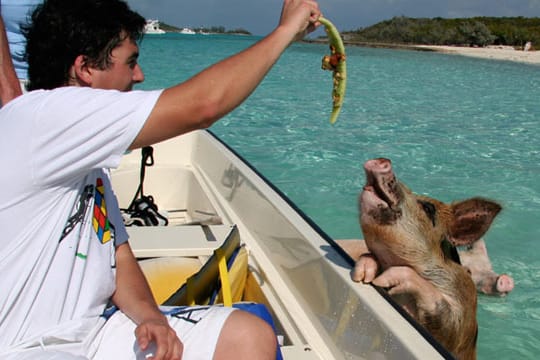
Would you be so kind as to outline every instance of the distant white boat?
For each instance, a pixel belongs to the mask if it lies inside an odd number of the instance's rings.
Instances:
[[[188,34],[193,35],[191,34],[195,34],[197,33],[193,30],[189,28],[184,28],[179,32],[182,34]]]
[[[151,19],[147,19],[146,22],[144,30],[145,35],[146,34],[162,34],[166,33],[164,30],[160,29],[159,22],[158,20]]]

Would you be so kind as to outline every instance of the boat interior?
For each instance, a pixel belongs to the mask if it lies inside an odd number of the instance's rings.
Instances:
[[[284,359],[327,359],[412,358],[445,358],[431,339],[425,337],[371,286],[354,284],[349,279],[350,262],[321,230],[246,162],[208,131],[198,131],[154,146],[152,158],[144,160],[139,149],[125,155],[119,168],[112,171],[113,186],[121,208],[129,208],[137,194],[151,197],[161,215],[167,219],[167,226],[128,226],[131,246],[147,277],[157,303],[167,305],[250,302],[264,304],[270,313]]]

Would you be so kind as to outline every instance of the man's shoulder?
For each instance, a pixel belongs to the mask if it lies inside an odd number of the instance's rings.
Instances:
[[[24,94],[15,100],[19,100],[20,105],[28,106],[30,104],[36,104],[40,102],[46,102],[47,106],[52,106],[56,105],[67,108],[73,105],[78,106],[78,103],[87,103],[90,98],[94,102],[110,100],[120,93],[115,90],[111,90],[95,89],[86,87],[65,86],[49,90],[34,90]]]
[[[13,100],[0,110],[0,118],[25,118],[34,123],[37,121],[52,122],[58,126],[64,120],[70,123],[86,119],[92,122],[97,118],[110,123],[123,118],[130,122],[129,118],[133,116],[140,116],[145,119],[149,111],[155,104],[159,96],[160,91],[138,91],[122,92],[115,90],[94,89],[87,87],[69,87],[65,86],[51,90],[35,90],[22,95]]]
[[[48,97],[65,97],[69,96],[82,97],[86,96],[93,97],[94,99],[98,99],[102,96],[104,100],[116,97],[124,97],[129,98],[138,97],[153,96],[152,94],[160,93],[163,90],[143,90],[121,91],[113,89],[98,89],[89,87],[69,86],[64,86],[49,90],[45,90],[41,89],[32,91],[25,94],[23,96],[31,95],[35,98]]]

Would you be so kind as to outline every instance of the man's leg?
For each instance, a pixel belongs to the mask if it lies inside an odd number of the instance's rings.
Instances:
[[[277,342],[275,334],[271,326],[267,322],[252,314],[229,307],[217,306],[183,307],[161,308],[168,317],[169,322],[184,344],[184,358],[211,359],[276,359]],[[123,314],[119,310],[108,320],[97,338],[90,351],[96,359],[133,359],[135,352],[139,349],[134,333],[136,325]]]
[[[249,313],[242,311],[235,311],[229,315],[225,322],[220,334],[214,355],[214,359],[270,359],[275,360],[277,344],[276,336],[270,325],[258,317]]]

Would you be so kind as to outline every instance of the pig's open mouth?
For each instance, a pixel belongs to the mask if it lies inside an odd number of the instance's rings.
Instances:
[[[366,177],[366,184],[363,189],[361,197],[361,207],[362,213],[371,217],[379,223],[389,223],[395,221],[399,216],[401,212],[399,208],[400,201],[402,197],[398,182],[393,173],[390,160],[384,159],[375,159],[366,162],[364,166]]]
[[[375,159],[377,160],[368,161],[365,166],[366,180],[366,184],[363,189],[365,191],[371,192],[373,197],[374,196],[386,204],[391,208],[395,208],[398,205],[401,198],[397,180],[392,170],[390,161],[385,159]],[[376,164],[371,163],[376,161]]]
[[[372,194],[372,196],[376,197],[376,198],[385,203],[388,207],[393,207],[391,206],[395,205],[393,201],[389,195],[384,191],[383,190],[378,182],[370,182],[369,179],[367,183],[362,190],[373,193]]]

